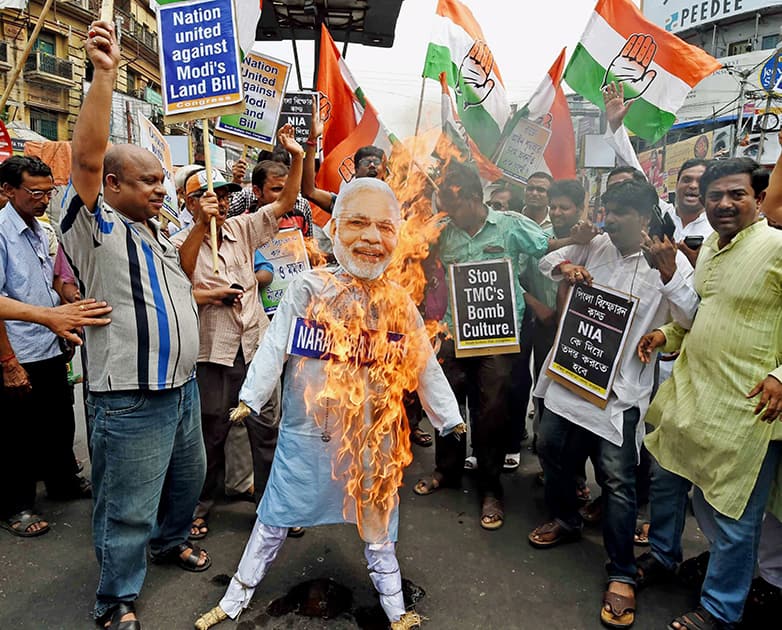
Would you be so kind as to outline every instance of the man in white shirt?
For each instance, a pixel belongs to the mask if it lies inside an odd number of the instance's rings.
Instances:
[[[624,627],[633,622],[635,603],[634,591],[636,568],[633,547],[636,513],[636,465],[644,429],[642,419],[648,407],[653,385],[653,369],[635,357],[634,349],[644,332],[672,319],[688,326],[697,308],[698,297],[691,285],[692,267],[671,241],[650,240],[644,232],[657,202],[656,191],[647,183],[628,181],[611,186],[601,199],[606,210],[605,233],[596,237],[587,246],[569,246],[551,253],[540,261],[540,272],[554,280],[564,279],[571,283],[592,282],[635,297],[638,303],[606,407],[601,409],[543,374],[534,394],[544,397],[544,408],[537,442],[545,474],[545,493],[552,520],[535,529],[528,538],[535,548],[546,548],[580,539],[582,523],[576,495],[576,467],[588,455],[592,457],[603,492],[604,542],[609,558],[609,581],[600,616],[609,625]],[[655,268],[648,264],[641,249],[648,251]]]

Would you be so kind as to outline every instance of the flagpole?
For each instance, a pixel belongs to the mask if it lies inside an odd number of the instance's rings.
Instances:
[[[0,98],[0,114],[4,113],[6,104],[10,96],[11,91],[23,68],[35,42],[44,25],[45,18],[54,2],[54,0],[46,0],[46,4],[42,8],[38,21],[33,31],[28,38],[26,46],[18,59],[16,65],[7,80],[7,84],[4,92]]]
[[[409,165],[406,182],[409,179],[415,159],[415,153],[417,149],[417,141],[422,114],[422,108],[425,89],[426,76],[422,76],[422,80],[419,98],[418,108],[415,129],[413,139],[413,150],[411,155],[412,159]],[[420,165],[416,164],[416,165],[420,168]]]
[[[214,192],[212,175],[211,158],[211,151],[208,134],[208,118],[202,118],[203,134],[202,132],[204,159],[206,172],[207,186],[207,192],[211,193]],[[215,274],[219,274],[218,259],[218,249],[216,225],[216,220],[214,216],[210,218],[210,242],[212,254],[213,270]]]

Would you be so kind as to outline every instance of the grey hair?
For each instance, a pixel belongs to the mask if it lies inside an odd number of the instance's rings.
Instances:
[[[357,178],[342,186],[336,198],[332,214],[332,218],[337,218],[342,212],[347,203],[355,198],[359,199],[363,193],[372,191],[381,193],[387,196],[389,201],[389,205],[393,211],[395,220],[401,220],[401,211],[398,200],[389,185],[383,181],[375,178]]]

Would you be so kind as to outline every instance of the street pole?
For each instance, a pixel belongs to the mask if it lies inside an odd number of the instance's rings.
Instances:
[[[782,28],[781,31],[780,42],[774,50],[774,59],[772,72],[769,86],[767,90],[768,93],[766,101],[765,114],[767,117],[771,110],[772,99],[776,88],[780,81],[778,81],[779,61],[782,54]],[[765,125],[761,125],[761,133],[759,141],[757,162],[762,164],[763,149],[765,142],[766,130]]]

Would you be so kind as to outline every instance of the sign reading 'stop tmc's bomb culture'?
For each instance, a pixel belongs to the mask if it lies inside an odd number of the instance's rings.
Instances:
[[[489,261],[460,263],[449,265],[451,301],[456,356],[475,356],[515,352],[519,351],[517,315],[515,305],[515,293],[511,262],[507,258]]]
[[[608,399],[637,303],[636,299],[604,287],[577,284],[571,290],[564,315],[561,320],[554,345],[554,353],[547,371],[548,375],[599,406],[604,407]]]
[[[240,58],[235,26],[236,22],[233,0],[196,0],[176,2],[162,2],[158,12],[158,30],[164,115],[171,120],[193,118],[193,112],[217,109],[222,112],[239,111],[244,108],[242,87],[239,68]],[[209,111],[213,115],[219,112]]]

